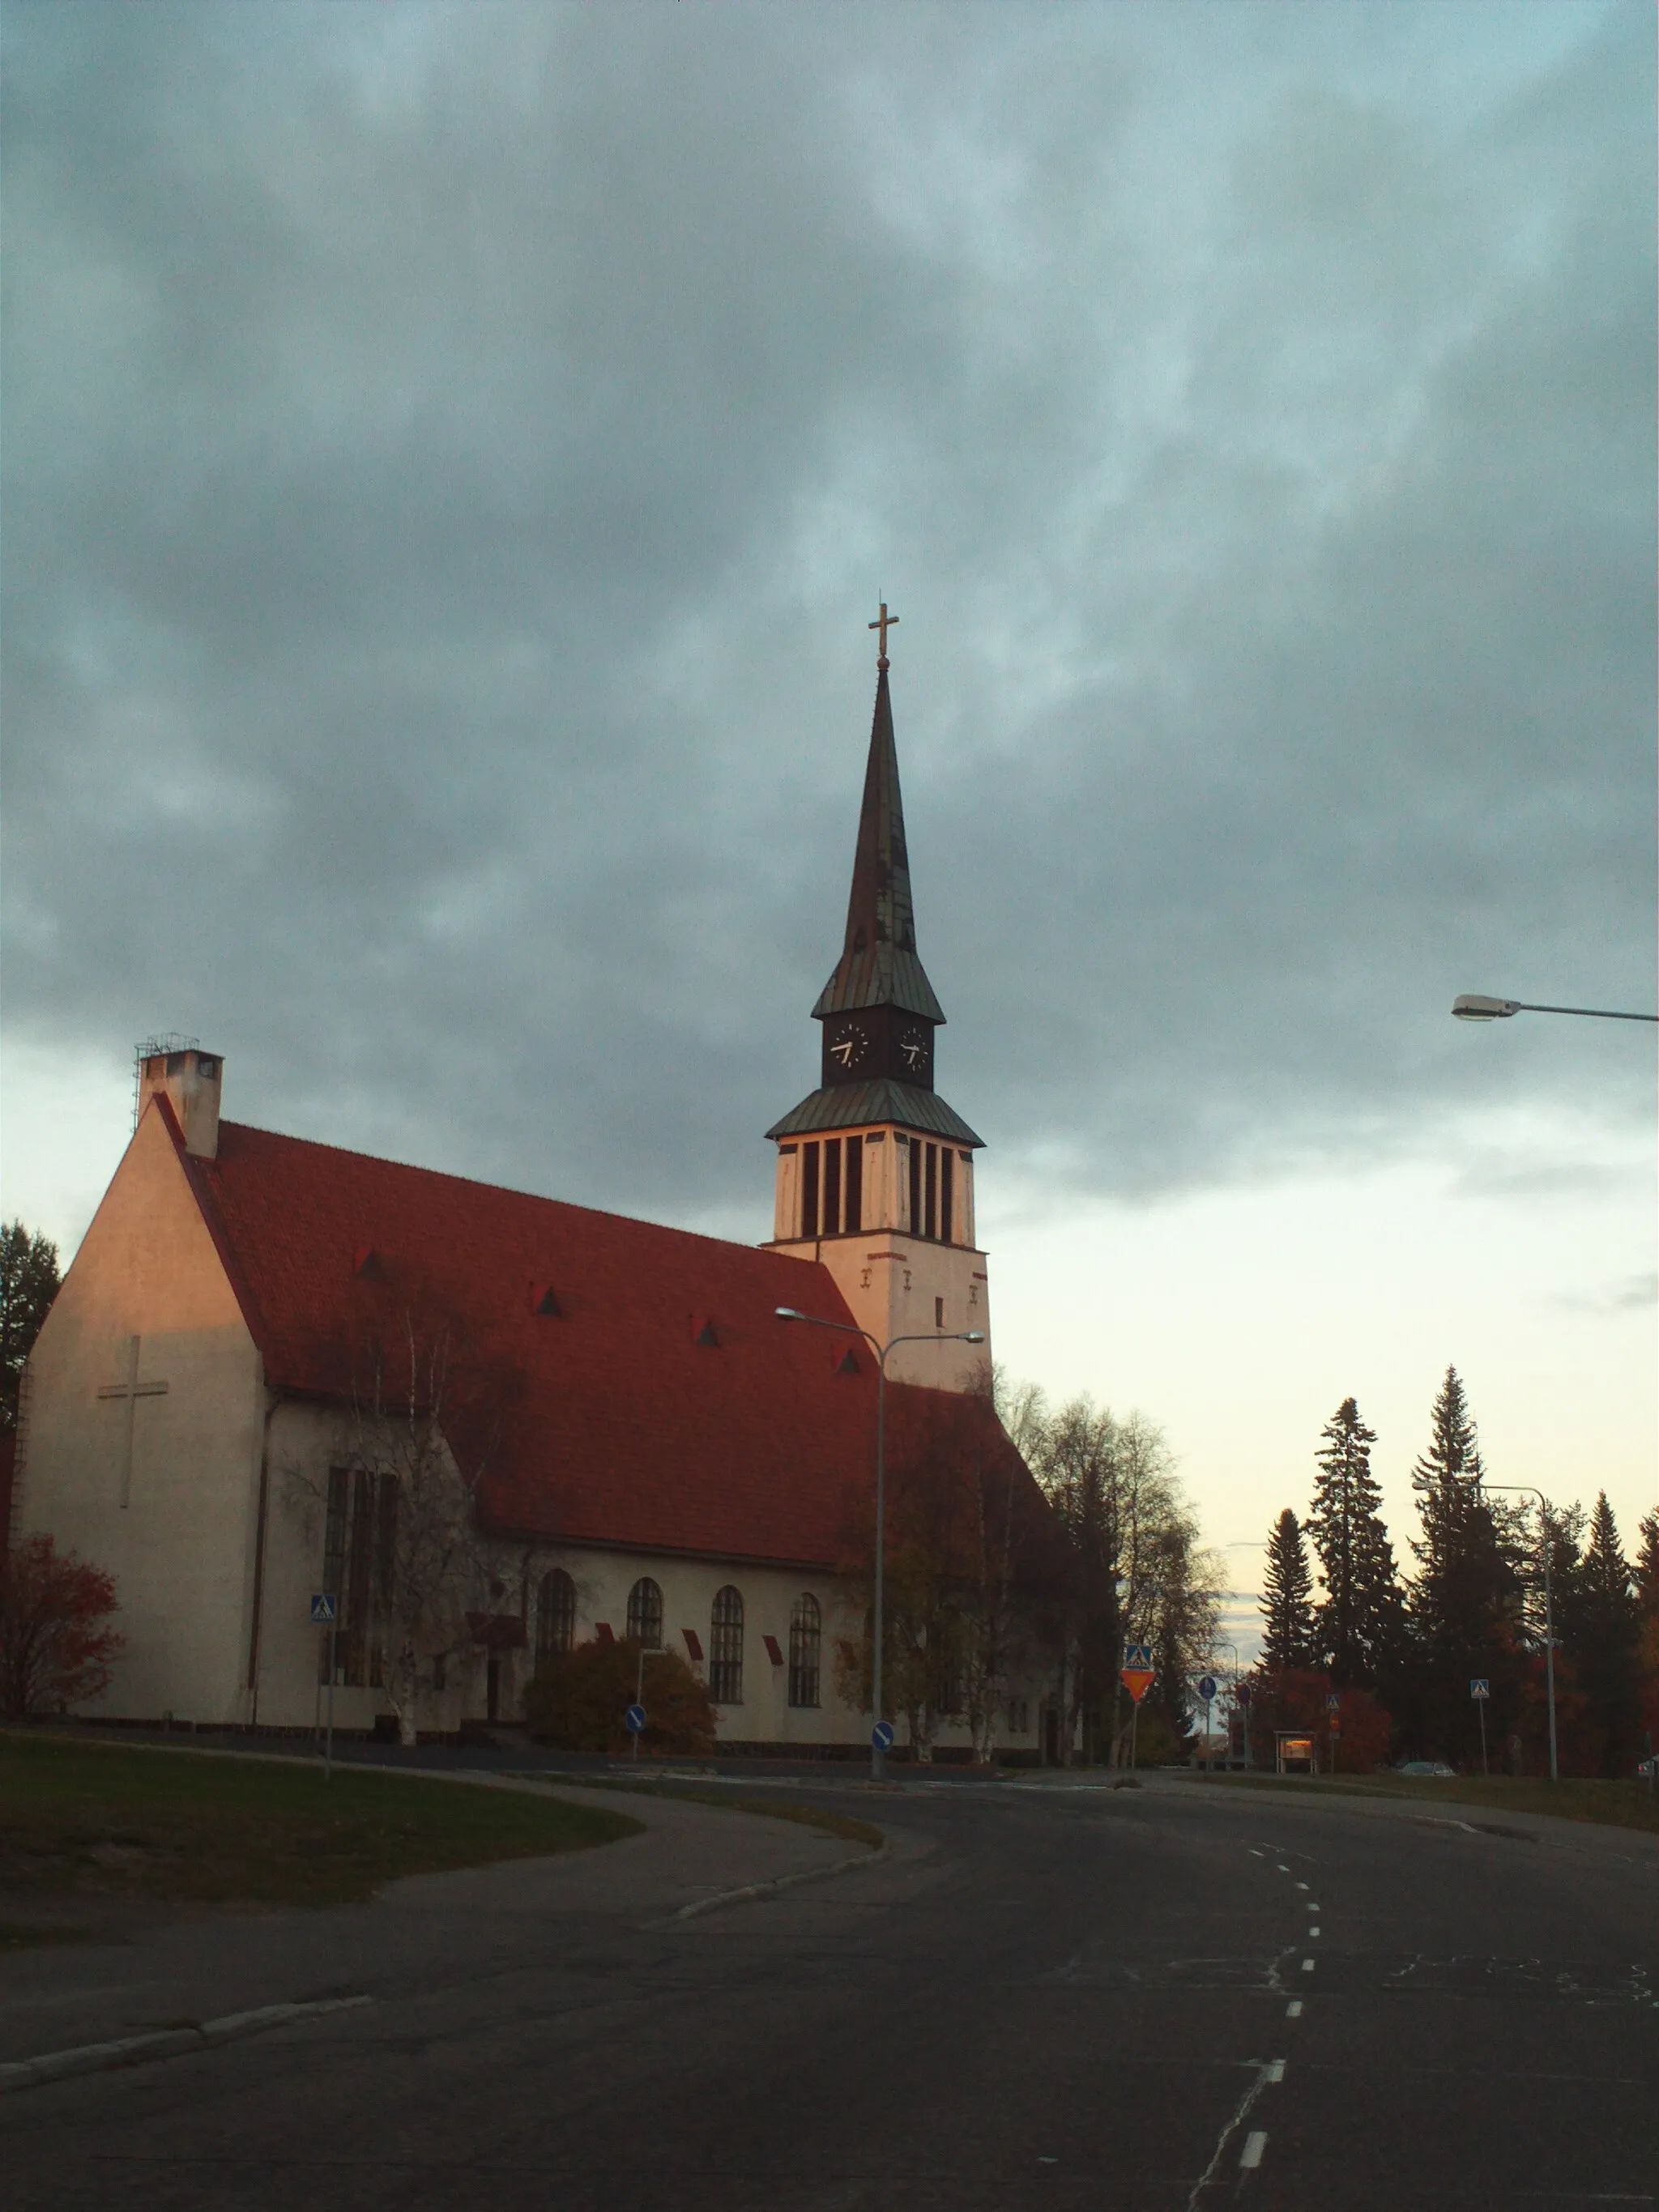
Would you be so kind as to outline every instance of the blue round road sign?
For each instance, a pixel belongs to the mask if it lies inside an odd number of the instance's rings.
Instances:
[[[624,1715],[624,1725],[629,1732],[635,1735],[643,1732],[647,1725],[647,1717],[646,1711],[642,1705],[635,1703],[629,1705]]]
[[[1206,1704],[1213,1702],[1217,1695],[1218,1685],[1213,1675],[1206,1674],[1197,1682],[1196,1690],[1199,1699]]]
[[[894,1729],[890,1723],[882,1721],[876,1723],[872,1731],[871,1741],[872,1747],[878,1752],[884,1753],[891,1748],[894,1741]]]

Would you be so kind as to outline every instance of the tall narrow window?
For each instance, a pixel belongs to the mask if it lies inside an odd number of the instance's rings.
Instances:
[[[663,1594],[654,1579],[644,1577],[634,1583],[628,1600],[627,1638],[653,1650],[662,1648]]]
[[[713,1703],[735,1705],[743,1703],[744,1604],[739,1591],[728,1584],[716,1593],[712,1609],[708,1686]]]
[[[918,1140],[912,1139],[908,1145],[908,1225],[911,1234],[920,1236],[922,1232],[921,1178],[921,1146]]]
[[[796,1600],[791,1613],[789,1653],[788,1704],[794,1708],[817,1708],[820,1703],[821,1613],[817,1601],[811,1593],[802,1593]]]
[[[862,1229],[862,1172],[863,1139],[856,1134],[846,1139],[844,1207],[844,1229],[848,1234],[856,1234]]]
[[[938,1146],[930,1144],[926,1146],[925,1175],[925,1236],[931,1239],[936,1236],[937,1217],[937,1176]]]
[[[539,1586],[537,1625],[537,1656],[538,1664],[569,1652],[574,1644],[575,1620],[575,1589],[571,1576],[562,1569],[554,1569],[543,1577]]]
[[[839,1139],[827,1139],[823,1146],[823,1235],[832,1236],[838,1234],[841,1227],[842,1167],[842,1144]]]
[[[819,1146],[815,1140],[803,1143],[801,1151],[801,1236],[805,1238],[815,1237],[818,1233],[819,1207]]]
[[[948,1243],[953,1242],[954,1155],[949,1147],[941,1147],[939,1154],[939,1232],[941,1240]]]

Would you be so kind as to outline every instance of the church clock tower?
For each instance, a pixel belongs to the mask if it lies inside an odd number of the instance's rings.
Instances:
[[[822,1026],[821,1085],[766,1133],[778,1147],[774,1248],[827,1264],[859,1323],[884,1344],[896,1336],[985,1331],[987,1344],[905,1344],[889,1360],[890,1376],[940,1389],[973,1389],[989,1378],[990,1352],[985,1255],[975,1246],[974,1158],[982,1141],[934,1090],[934,1038],[945,1018],[918,956],[890,694],[886,630],[896,623],[884,606],[872,628],[881,633],[877,689],[843,951],[811,1012]]]

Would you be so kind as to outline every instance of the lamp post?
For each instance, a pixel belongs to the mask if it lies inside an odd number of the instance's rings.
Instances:
[[[1600,1018],[1659,1023],[1659,1014],[1522,1002],[1465,993],[1455,1000],[1451,1011],[1454,1018],[1479,1024],[1512,1017],[1519,1012],[1530,1011]],[[1485,1485],[1486,1488],[1511,1491],[1537,1498],[1540,1507],[1546,1607],[1547,1678],[1548,1698],[1550,1778],[1553,1783],[1559,1777],[1554,1674],[1548,1502],[1542,1492],[1529,1486]]]
[[[1229,1639],[1212,1638],[1212,1649],[1224,1648],[1231,1651],[1233,1662],[1233,1711],[1237,1712],[1237,1692],[1242,1667],[1242,1663],[1237,1646]],[[1248,1723],[1243,1732],[1247,1769],[1249,1762]],[[1231,1749],[1231,1721],[1230,1716],[1228,1732],[1229,1745],[1228,1759],[1230,1764]]]
[[[774,1310],[779,1320],[818,1326],[862,1337],[878,1355],[876,1463],[876,1516],[872,1666],[872,1705],[875,1726],[882,1722],[884,1639],[884,1398],[887,1358],[893,1349],[903,1343],[960,1341],[976,1345],[985,1342],[984,1332],[930,1332],[896,1335],[883,1345],[873,1334],[854,1324],[810,1316],[791,1308],[779,1307]],[[882,1780],[884,1753],[872,1734],[872,1780]]]
[[[1659,1022],[1659,1015],[1516,1001],[1475,994],[1461,994],[1455,999],[1451,1011],[1453,1017],[1467,1022],[1483,1023],[1511,1017],[1522,1010],[1598,1018],[1620,1019],[1651,1023]]]
[[[1481,1489],[1503,1490],[1535,1497],[1540,1503],[1546,1607],[1546,1647],[1550,1778],[1553,1783],[1559,1780],[1558,1747],[1553,1653],[1554,1648],[1550,1547],[1551,1533],[1547,1500],[1541,1492],[1529,1486],[1489,1484],[1477,1481],[1477,1492]]]

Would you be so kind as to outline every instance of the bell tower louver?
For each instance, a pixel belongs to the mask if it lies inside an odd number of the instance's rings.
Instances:
[[[893,727],[885,634],[894,621],[882,606],[876,695],[842,951],[811,1012],[822,1026],[820,1085],[766,1133],[778,1148],[774,1246],[828,1264],[860,1323],[884,1342],[898,1334],[985,1330],[986,1346],[905,1346],[889,1364],[890,1375],[939,1388],[975,1388],[990,1368],[986,1261],[975,1242],[974,1158],[982,1141],[934,1089],[934,1035],[946,1019],[918,954],[908,857]]]

